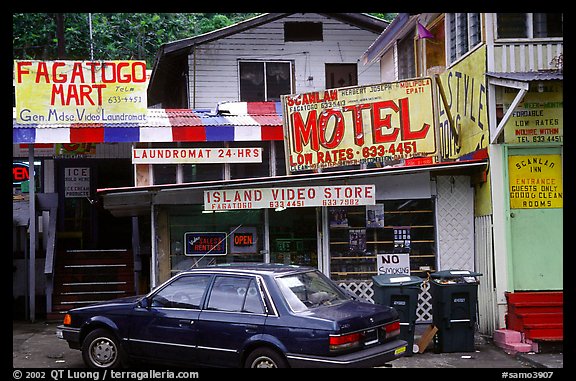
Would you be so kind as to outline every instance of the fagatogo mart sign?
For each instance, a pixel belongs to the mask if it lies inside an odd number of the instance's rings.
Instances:
[[[120,123],[145,121],[147,110],[147,84],[146,63],[142,61],[51,61],[17,60],[14,64],[14,74],[16,97],[16,119],[19,124],[69,124]]]
[[[242,189],[204,191],[204,210],[212,210],[254,209],[269,208],[307,207],[326,206],[350,206],[375,205],[375,185],[339,185],[333,186],[292,187],[280,188]]]

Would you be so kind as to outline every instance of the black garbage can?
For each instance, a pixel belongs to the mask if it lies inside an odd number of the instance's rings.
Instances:
[[[443,352],[474,352],[474,339],[477,309],[477,290],[479,282],[477,278],[481,273],[465,270],[445,270],[431,274],[430,291],[432,302],[433,324],[438,328],[437,337],[438,351]]]
[[[421,289],[420,286],[423,280],[417,276],[381,274],[373,277],[374,285],[374,294],[373,298],[375,303],[394,307],[398,312],[400,320],[400,337],[408,343],[405,355],[410,357],[413,353],[414,336],[418,298]]]

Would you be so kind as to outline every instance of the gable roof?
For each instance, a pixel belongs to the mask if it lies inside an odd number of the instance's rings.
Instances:
[[[217,30],[189,38],[166,43],[161,46],[156,55],[148,88],[149,90],[148,99],[154,99],[153,95],[150,90],[155,88],[160,83],[171,73],[177,72],[181,72],[187,61],[187,57],[196,45],[197,46],[214,41],[289,16],[295,13],[266,13]],[[385,21],[365,13],[318,13],[318,14],[379,34],[390,24]]]

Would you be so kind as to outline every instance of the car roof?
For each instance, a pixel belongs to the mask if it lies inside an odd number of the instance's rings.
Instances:
[[[221,273],[235,272],[236,273],[245,273],[277,276],[278,275],[285,275],[291,273],[296,273],[306,271],[317,270],[314,268],[305,266],[291,265],[272,263],[249,263],[238,262],[234,263],[227,263],[195,268],[190,268],[184,272],[196,272],[209,270],[210,272]]]

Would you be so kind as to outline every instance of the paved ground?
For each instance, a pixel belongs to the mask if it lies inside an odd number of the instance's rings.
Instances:
[[[475,351],[459,353],[435,353],[430,344],[427,351],[422,354],[417,353],[412,356],[402,358],[393,362],[392,368],[445,368],[483,368],[502,369],[506,370],[515,368],[521,371],[532,371],[536,368],[563,368],[563,354],[559,352],[516,355],[512,355],[493,345],[491,340],[477,335],[475,339]],[[55,334],[57,324],[52,322],[38,322],[34,323],[13,321],[13,368],[17,369],[30,368],[84,368],[80,351],[70,349],[65,341],[58,339]],[[416,329],[415,343],[419,338],[419,329]]]

